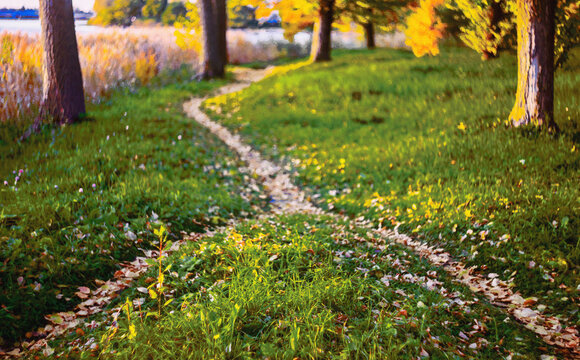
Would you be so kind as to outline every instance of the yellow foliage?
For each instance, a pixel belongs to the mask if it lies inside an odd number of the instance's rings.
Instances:
[[[407,39],[405,43],[411,47],[415,56],[420,57],[427,54],[434,55],[439,54],[438,41],[443,37],[445,26],[435,12],[435,8],[443,4],[445,0],[421,0],[420,4],[407,19],[407,26],[405,33]]]
[[[137,77],[143,85],[148,84],[151,79],[158,74],[158,68],[156,59],[154,53],[150,52],[148,54],[141,52],[136,60],[135,65],[135,72]]]
[[[200,54],[201,54],[203,49],[202,36],[202,31],[203,31],[198,7],[195,3],[186,2],[187,12],[186,20],[175,24],[176,29],[175,34],[177,41],[177,45],[183,49],[192,50]]]

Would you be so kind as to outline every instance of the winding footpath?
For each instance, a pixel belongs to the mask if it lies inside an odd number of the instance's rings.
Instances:
[[[461,283],[467,286],[474,292],[485,296],[491,304],[504,308],[512,316],[538,335],[549,345],[556,346],[564,357],[572,359],[580,359],[580,336],[576,326],[566,326],[564,320],[557,317],[544,315],[539,309],[546,308],[532,299],[525,299],[506,282],[497,278],[497,274],[481,274],[476,267],[468,267],[463,263],[452,258],[450,254],[441,248],[434,247],[394,230],[384,229],[371,229],[367,222],[361,220],[355,225],[367,228],[377,236],[387,241],[403,245],[435,265],[443,269]],[[338,215],[328,213],[307,200],[307,194],[293,183],[291,169],[285,168],[266,159],[257,151],[243,141],[239,135],[231,133],[228,129],[212,120],[200,109],[205,98],[196,98],[184,104],[184,109],[189,116],[210,131],[220,139],[231,149],[238,153],[241,159],[246,162],[250,172],[255,173],[273,202],[272,213],[277,214],[303,213],[308,214],[323,214],[336,217]],[[271,73],[269,69],[261,70],[239,69],[235,72],[238,82],[220,88],[215,96],[238,92],[250,86],[253,82],[260,81]]]

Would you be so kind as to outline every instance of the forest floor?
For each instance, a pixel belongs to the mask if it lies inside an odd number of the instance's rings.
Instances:
[[[411,176],[421,165],[444,174],[436,165],[403,153],[407,167],[403,176],[394,173],[401,164],[399,146],[378,141],[382,127],[391,132],[401,131],[413,140],[401,140],[408,149],[421,142],[420,151],[436,154],[412,128],[423,128],[418,123],[402,129],[388,127],[393,112],[399,121],[406,103],[391,107],[387,112],[360,113],[371,104],[364,104],[341,126],[325,124],[326,119],[341,119],[342,106],[357,107],[370,96],[375,110],[384,101],[392,103],[381,83],[392,84],[394,79],[361,82],[350,78],[365,65],[395,67],[371,71],[376,75],[397,76],[402,67],[429,68],[418,77],[448,70],[444,61],[411,62],[404,53],[390,50],[373,53],[341,53],[333,63],[321,65],[292,64],[263,70],[235,69],[236,83],[210,85],[211,98],[197,97],[184,105],[187,114],[208,131],[188,123],[175,108],[171,112],[181,141],[180,125],[191,130],[196,150],[152,162],[159,168],[183,167],[196,161],[203,165],[203,173],[196,176],[196,205],[202,214],[218,207],[231,209],[216,219],[198,218],[196,225],[210,230],[203,234],[187,225],[175,226],[172,216],[145,210],[150,245],[132,263],[124,263],[111,280],[91,286],[74,286],[78,299],[75,310],[47,315],[50,325],[30,334],[27,346],[47,356],[148,358],[491,358],[578,358],[577,303],[577,266],[573,256],[562,275],[552,268],[548,274],[559,282],[557,295],[549,283],[522,287],[518,264],[536,262],[542,270],[546,266],[533,252],[522,259],[510,257],[509,265],[517,271],[491,263],[501,256],[513,256],[510,251],[496,250],[523,235],[502,225],[501,209],[492,217],[477,207],[482,200],[481,188],[458,191],[461,181],[449,186],[455,193],[449,204],[442,204],[428,176]],[[420,91],[428,99],[434,95],[424,89],[434,85],[433,92],[453,99],[456,90],[448,83],[441,85],[406,77],[405,93]],[[154,91],[137,97],[136,102],[151,102],[150,111],[162,107],[164,97]],[[577,227],[573,202],[569,214],[561,204],[558,225]],[[449,150],[451,165],[466,170],[462,157],[475,151]],[[464,120],[458,125],[443,124],[460,138],[475,125]],[[548,151],[554,156],[574,142],[563,135],[559,140],[539,139],[559,143]],[[476,258],[478,247],[464,254],[463,242],[482,243],[483,259]],[[435,149],[455,145],[453,135],[434,140]],[[121,223],[121,238],[146,237],[145,232],[136,234]],[[462,51],[442,55],[448,61],[466,60]],[[494,125],[502,135],[529,142],[530,134],[511,135]],[[434,137],[444,137],[434,121],[426,132]],[[216,150],[213,141],[210,131],[229,148]],[[412,112],[426,117],[417,98]],[[475,128],[469,139],[476,143],[483,130]],[[172,200],[180,201],[190,190],[184,187]],[[421,199],[419,193],[429,185],[429,200]],[[170,185],[152,190],[160,193],[175,188]],[[479,195],[463,202],[470,190]],[[570,183],[559,181],[565,195]],[[214,191],[225,191],[224,196],[215,200]],[[489,184],[478,171],[479,183]],[[529,167],[538,166],[532,155]],[[573,149],[567,163],[577,157]],[[175,166],[164,162],[175,157]],[[470,106],[477,119],[477,107]],[[212,163],[221,157],[220,167]],[[215,172],[226,178],[212,178]],[[412,201],[407,208],[400,201]],[[468,92],[477,96],[477,87]],[[523,214],[530,205],[521,205]],[[144,111],[144,120],[152,117]]]

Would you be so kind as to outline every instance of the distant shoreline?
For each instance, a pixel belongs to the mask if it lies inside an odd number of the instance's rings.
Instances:
[[[14,9],[2,8],[0,11],[0,20],[39,20],[39,9],[25,9],[27,8]],[[88,20],[94,16],[94,12],[86,12],[76,9],[75,8],[74,13],[75,20]]]

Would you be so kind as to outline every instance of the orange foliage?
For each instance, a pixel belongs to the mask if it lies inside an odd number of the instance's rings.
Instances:
[[[407,39],[405,43],[411,47],[415,56],[420,57],[426,54],[435,55],[439,54],[438,40],[443,37],[445,26],[435,12],[435,8],[443,4],[445,0],[421,0],[419,7],[415,8],[407,20],[407,28],[405,32]]]

